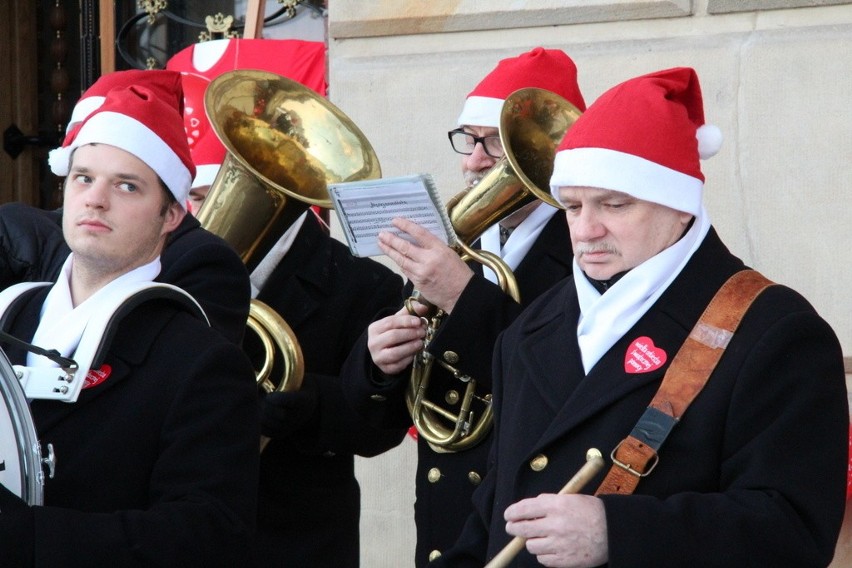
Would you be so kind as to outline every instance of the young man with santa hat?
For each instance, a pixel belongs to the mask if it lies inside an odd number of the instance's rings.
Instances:
[[[551,193],[565,206],[574,254],[572,276],[539,298],[502,334],[494,353],[495,438],[488,476],[474,497],[475,507],[457,544],[433,565],[438,566],[481,566],[515,536],[527,540],[511,566],[825,566],[830,563],[844,512],[848,416],[841,348],[831,328],[799,294],[748,269],[719,239],[702,202],[704,179],[698,159],[715,155],[722,141],[717,129],[705,124],[699,79],[691,68],[673,68],[628,80],[603,94],[570,129],[556,154]],[[610,463],[578,494],[556,494],[569,478],[580,469],[590,448],[597,448]]]
[[[396,227],[410,236],[413,243],[388,233],[380,235],[382,249],[409,279],[408,292],[413,288],[447,314],[427,348],[434,357],[476,380],[475,396],[485,400],[491,393],[491,356],[497,336],[528,303],[570,273],[571,255],[567,223],[557,208],[537,200],[489,227],[474,248],[482,248],[496,254],[513,270],[520,290],[520,304],[503,292],[490,271],[483,274],[481,264],[467,265],[454,250],[413,222],[402,219],[394,220]],[[462,155],[462,171],[467,187],[473,187],[505,154],[499,138],[500,115],[505,98],[518,89],[534,87],[557,93],[582,112],[586,107],[578,85],[576,65],[563,51],[539,48],[503,60],[468,94],[455,128],[448,133],[453,150]],[[374,322],[351,354],[343,373],[349,402],[367,419],[385,427],[406,428],[412,425],[405,398],[414,356],[422,349],[425,332],[421,320],[403,308]],[[417,531],[416,566],[423,566],[454,542],[471,507],[470,497],[484,476],[491,435],[484,435],[479,442],[461,450],[448,452],[432,446],[421,435],[418,440],[415,515]],[[429,380],[429,397],[442,403],[465,392],[465,384],[436,362]]]
[[[179,286],[191,294],[203,307],[213,327],[235,343],[242,342],[249,310],[250,290],[248,274],[240,258],[224,240],[203,229],[194,217],[187,215],[170,237],[161,259],[162,269],[156,280]],[[24,281],[51,281],[56,278],[64,260],[70,251],[61,234],[62,209],[45,210],[21,203],[0,204],[0,289]],[[73,109],[66,133],[70,132],[88,116],[102,105],[108,92],[115,88],[137,85],[149,89],[160,99],[170,101],[183,112],[184,101],[181,74],[175,71],[153,70],[126,70],[105,74],[85,91]],[[209,174],[209,168],[202,163],[201,171],[193,179],[193,187]]]
[[[44,481],[44,506],[30,506],[0,486],[0,540],[6,566],[164,565],[185,566],[238,566],[250,558],[256,503],[259,427],[254,372],[241,349],[210,328],[199,312],[189,310],[173,295],[132,296],[134,290],[162,291],[148,286],[159,275],[165,242],[186,216],[185,202],[194,171],[176,96],[159,97],[156,91],[140,84],[107,91],[102,103],[68,133],[62,147],[51,152],[51,165],[56,174],[65,176],[62,229],[70,251],[54,284],[27,290],[4,314],[3,329],[15,337],[79,362],[81,369],[92,369],[75,401],[35,397],[30,406],[40,442],[52,444],[58,457],[54,476]],[[59,366],[53,360],[25,351],[21,345],[2,343],[11,361],[35,369]],[[107,327],[92,337],[92,329],[103,313],[115,314]],[[87,348],[101,338],[103,343],[93,357]]]

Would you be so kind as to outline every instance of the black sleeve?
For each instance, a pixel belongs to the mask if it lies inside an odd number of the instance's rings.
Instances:
[[[0,289],[22,282],[43,281],[51,281],[55,279],[70,251],[64,240],[62,232],[62,210],[47,211],[25,204],[16,202],[0,205]]]
[[[161,256],[162,270],[157,280],[180,287],[194,297],[203,308],[213,327],[231,341],[239,345],[245,332],[251,298],[250,284],[247,269],[237,254],[224,240],[200,227],[196,219],[188,214],[166,247]]]

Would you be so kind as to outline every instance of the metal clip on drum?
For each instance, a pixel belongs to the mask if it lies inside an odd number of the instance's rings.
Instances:
[[[43,505],[44,465],[48,470],[48,475],[52,478],[54,474],[55,460],[52,444],[46,445],[47,455],[43,456],[25,394],[19,379],[4,352],[0,349],[0,483],[30,505]]]

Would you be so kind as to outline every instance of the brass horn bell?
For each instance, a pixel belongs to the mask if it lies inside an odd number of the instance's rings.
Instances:
[[[197,217],[202,226],[225,240],[237,251],[251,273],[290,226],[312,205],[327,208],[333,207],[327,188],[329,183],[379,178],[382,173],[375,152],[361,131],[344,113],[325,98],[297,82],[270,72],[255,70],[235,70],[216,77],[205,90],[205,111],[218,137],[228,151]],[[259,336],[267,357],[258,375],[258,383],[267,392],[299,389],[304,370],[301,350],[293,332],[283,319],[263,302],[253,300],[247,326]],[[284,358],[284,375],[276,385],[265,370],[273,366],[276,349]]]
[[[485,251],[474,251],[469,246],[490,226],[537,199],[558,208],[564,208],[550,195],[549,186],[556,150],[565,134],[582,113],[575,106],[556,93],[536,88],[517,90],[506,98],[501,111],[499,133],[505,155],[487,172],[477,185],[454,196],[447,204],[450,220],[459,239],[458,251],[462,258],[480,262],[494,271],[503,290],[516,300],[520,300],[516,279],[507,265],[497,256]],[[406,393],[406,400],[410,414],[418,432],[436,452],[462,451],[479,443],[490,430],[492,421],[491,394],[476,393],[476,380],[441,359],[433,357],[427,350],[430,339],[436,334],[444,314],[435,310],[429,315],[424,347],[415,358],[411,378]],[[446,404],[431,401],[426,397],[432,367],[437,362],[461,382],[464,391],[457,408],[445,408]],[[405,304],[413,314],[412,301],[424,302],[416,292]]]

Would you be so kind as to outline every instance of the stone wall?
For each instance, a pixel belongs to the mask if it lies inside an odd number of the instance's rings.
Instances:
[[[852,233],[852,187],[852,119],[845,94],[852,90],[852,2],[808,0],[489,0],[386,0],[382,2],[332,0],[328,31],[330,98],[361,127],[375,148],[386,176],[430,171],[447,199],[462,189],[458,158],[447,144],[446,131],[454,126],[466,93],[500,60],[539,45],[565,50],[578,64],[580,84],[589,103],[611,86],[629,77],[672,66],[692,66],[698,71],[704,93],[706,120],[719,126],[726,137],[721,153],[705,163],[707,207],[716,228],[734,252],[771,279],[790,285],[804,294],[837,331],[847,357],[852,356],[852,296],[849,292]],[[378,458],[357,461],[363,489],[363,565],[367,568],[410,566],[414,541],[412,513],[416,451],[408,438],[400,447]]]

